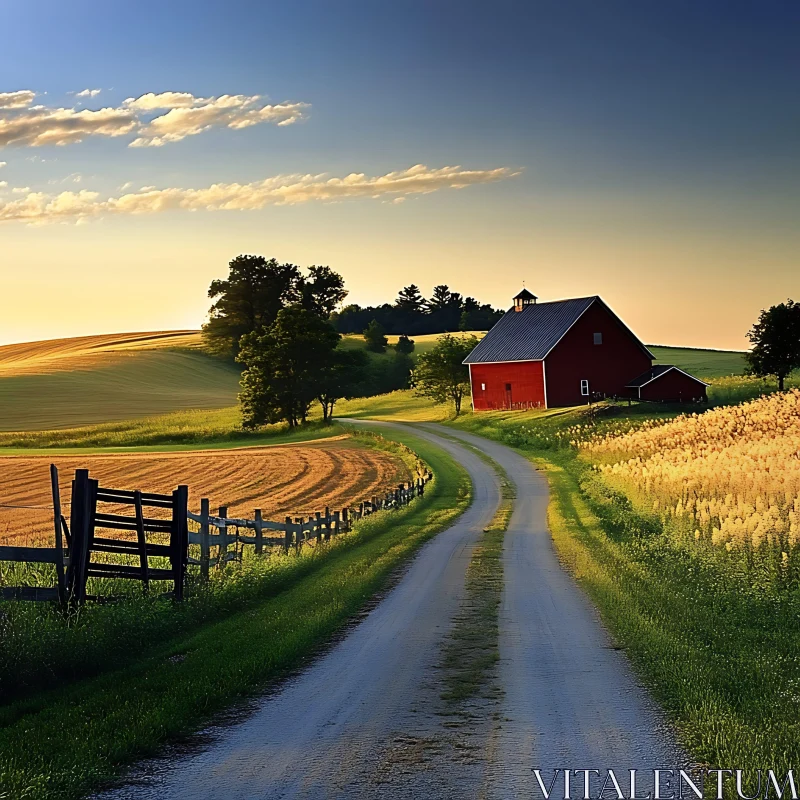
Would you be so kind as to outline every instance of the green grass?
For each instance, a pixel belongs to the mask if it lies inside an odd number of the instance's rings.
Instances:
[[[411,447],[430,464],[436,477],[423,497],[404,509],[367,518],[358,524],[356,531],[304,557],[279,557],[285,562],[283,582],[268,588],[268,576],[242,569],[239,579],[243,585],[254,585],[261,599],[204,627],[173,635],[129,665],[47,694],[40,694],[0,709],[0,799],[65,800],[82,796],[116,774],[132,760],[153,753],[164,741],[196,729],[214,714],[242,698],[263,689],[295,667],[328,640],[389,581],[396,568],[434,534],[451,524],[470,502],[470,485],[466,471],[440,450],[404,431],[391,437]]]
[[[370,418],[384,420],[422,422],[420,421],[443,421],[453,414],[451,408],[445,405],[438,405],[426,398],[418,396],[413,390],[399,390],[387,394],[341,401],[335,406],[335,416],[345,418]]]
[[[676,725],[686,748],[699,763],[731,765],[748,770],[771,767],[785,772],[800,760],[800,729],[796,717],[800,676],[800,630],[797,625],[800,597],[795,591],[767,590],[748,572],[706,550],[682,544],[665,529],[660,519],[637,510],[626,496],[612,490],[565,441],[580,435],[585,426],[635,425],[640,418],[613,417],[592,422],[581,409],[554,416],[480,414],[449,423],[512,445],[542,468],[550,481],[549,521],[555,547],[563,564],[573,574],[600,611],[605,624]]]
[[[648,349],[656,356],[656,364],[672,364],[701,379],[707,381],[712,378],[718,378],[733,375],[744,375],[746,365],[743,352],[690,348],[669,347],[648,345]]]
[[[240,410],[237,406],[218,410],[177,412],[158,416],[63,430],[16,433],[0,433],[0,455],[24,455],[46,454],[53,449],[65,448],[84,453],[139,451],[172,451],[240,446],[257,446],[280,444],[323,438],[343,432],[335,427],[324,426],[317,420],[292,430],[285,424],[270,425],[252,432],[242,430]]]
[[[30,431],[73,427],[154,415],[187,408],[214,409],[236,404],[240,369],[234,364],[194,350],[164,350],[139,350],[107,363],[100,361],[87,367],[54,371],[43,374],[25,374],[0,377],[0,431]]]

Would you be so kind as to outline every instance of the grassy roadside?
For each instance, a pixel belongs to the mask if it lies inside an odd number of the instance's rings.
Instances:
[[[751,770],[771,768],[785,772],[800,760],[800,731],[795,712],[800,682],[800,632],[796,623],[800,612],[800,597],[788,593],[767,595],[748,583],[747,576],[724,572],[718,564],[695,551],[676,545],[651,517],[642,517],[624,496],[611,490],[572,449],[558,444],[551,429],[546,435],[526,430],[530,423],[505,415],[487,415],[457,420],[453,425],[509,444],[543,469],[550,483],[549,525],[559,558],[592,600],[613,637],[624,648],[636,670],[677,727],[684,746],[700,763]],[[575,414],[566,414],[561,423],[565,428],[576,426]]]
[[[325,642],[389,582],[392,572],[433,535],[449,525],[468,506],[471,492],[467,472],[437,448],[405,432],[395,437],[421,455],[437,475],[423,498],[399,511],[367,518],[319,558],[316,568],[275,595],[200,629],[174,637],[135,663],[57,691],[40,694],[0,710],[0,799],[77,798],[103,783],[136,758],[152,753],[166,740],[197,728],[216,712],[277,680]]]

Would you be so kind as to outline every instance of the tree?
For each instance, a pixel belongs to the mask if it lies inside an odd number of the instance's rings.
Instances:
[[[416,285],[412,284],[400,290],[394,306],[401,311],[421,314],[425,309],[426,302],[419,289]]]
[[[431,298],[427,302],[427,312],[432,313],[442,310],[448,307],[451,299],[451,293],[447,285],[435,285]]]
[[[761,311],[758,321],[752,326],[747,337],[754,347],[745,355],[750,373],[762,377],[773,375],[777,378],[779,390],[784,391],[785,380],[794,370],[800,368],[800,305],[790,299],[785,302]]]
[[[239,396],[245,429],[286,420],[292,428],[306,419],[310,404],[319,395],[321,376],[329,364],[341,337],[328,322],[316,314],[299,306],[292,306],[278,311],[275,322],[265,331],[252,331],[242,338],[238,360],[246,366],[241,382],[242,390]]]
[[[207,293],[210,299],[216,299],[209,312],[209,320],[203,327],[204,338],[211,348],[220,353],[237,353],[239,340],[244,335],[253,331],[263,330],[274,322],[279,311],[286,305],[298,300],[297,284],[300,278],[299,268],[291,264],[279,264],[274,258],[267,260],[263,256],[239,255],[229,263],[229,275],[227,280],[213,280]]]
[[[326,266],[311,265],[308,269],[308,277],[300,277],[298,284],[301,305],[308,310],[314,312],[327,320],[335,310],[343,301],[348,293],[344,286],[344,281],[343,277]]]
[[[386,347],[388,343],[384,328],[377,320],[373,319],[369,324],[365,330],[364,328],[363,334],[367,344],[367,348],[370,352],[381,353],[385,352]]]
[[[331,355],[330,359],[320,371],[317,398],[322,406],[324,423],[328,423],[332,418],[335,403],[340,399],[354,397],[359,395],[359,390],[365,380],[368,358],[364,350],[347,350],[337,349]]]
[[[415,348],[415,341],[411,339],[406,335],[404,334],[399,336],[398,340],[395,346],[396,351],[408,355],[413,352]]]
[[[474,336],[464,337],[457,337],[447,334],[440,338],[435,346],[429,351],[420,355],[413,376],[415,387],[420,395],[428,397],[438,403],[454,402],[456,416],[460,413],[463,398],[470,390],[469,371],[467,366],[462,363],[467,356],[478,343],[478,339]]]
[[[280,264],[273,258],[268,260],[262,256],[239,255],[229,263],[229,277],[225,280],[213,280],[207,295],[216,301],[209,310],[209,320],[203,327],[204,338],[212,350],[224,354],[237,354],[241,337],[253,331],[263,331],[273,323],[282,308],[298,303],[304,308],[327,320],[347,294],[342,277],[326,266],[310,266],[307,277],[303,275],[299,267],[291,263]]]

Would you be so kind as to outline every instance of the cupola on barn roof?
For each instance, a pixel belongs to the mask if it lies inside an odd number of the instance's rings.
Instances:
[[[535,300],[539,299],[535,295],[525,288],[524,288],[513,298],[515,301],[520,300]]]

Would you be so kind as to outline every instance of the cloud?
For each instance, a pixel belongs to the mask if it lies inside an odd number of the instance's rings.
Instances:
[[[189,93],[175,92],[170,91],[156,94],[154,93],[147,93],[137,98],[127,98],[123,103],[124,106],[138,110],[145,111],[190,107],[196,104],[208,102]]]
[[[35,106],[18,113],[5,116],[0,115],[0,147],[11,145],[36,147],[47,145],[61,146],[82,141],[85,137],[95,135],[115,137],[131,133],[137,126],[137,120],[131,111],[123,109],[107,108],[96,110],[81,110]]]
[[[3,161],[0,161],[0,168],[7,166],[7,162]]]
[[[0,221],[17,221],[39,223],[63,220],[81,221],[104,214],[153,214],[167,211],[258,210],[270,205],[289,205],[317,201],[334,201],[359,198],[394,199],[416,194],[427,194],[445,189],[459,189],[474,185],[493,182],[516,176],[520,173],[504,167],[488,170],[466,170],[456,165],[431,169],[421,164],[407,169],[372,177],[356,172],[341,178],[324,175],[295,175],[277,176],[250,183],[220,183],[199,189],[170,188],[160,189],[147,188],[136,192],[101,199],[98,193],[86,190],[49,195],[41,192],[30,193],[24,198],[0,204]]]
[[[9,185],[8,184],[7,181],[0,181],[0,189],[5,188]]]
[[[12,193],[17,194],[26,194],[31,192],[31,188],[29,187],[16,187],[12,188]]]
[[[286,103],[274,105],[260,105],[261,96],[225,95],[205,100],[188,95],[177,95],[173,92],[160,95],[146,95],[131,103],[128,107],[162,108],[167,106],[154,104],[171,102],[176,103],[167,113],[156,117],[143,127],[138,138],[131,142],[130,147],[159,146],[201,133],[213,127],[223,127],[239,129],[263,123],[272,123],[283,126],[293,123],[303,118],[309,106],[304,103]]]
[[[16,109],[25,108],[31,105],[35,97],[35,92],[28,90],[22,90],[11,92],[0,92],[0,109]]]
[[[65,145],[79,142],[89,136],[115,137],[133,133],[137,136],[129,145],[135,147],[159,146],[201,133],[215,127],[238,129],[265,123],[287,126],[303,118],[311,106],[302,102],[274,104],[264,104],[262,96],[230,95],[204,98],[181,92],[149,93],[125,100],[120,107],[95,110],[75,108],[53,108],[32,104],[35,94],[31,91],[0,93],[0,147],[11,145],[35,147],[47,145]],[[101,89],[84,89],[76,97],[95,97]]]

